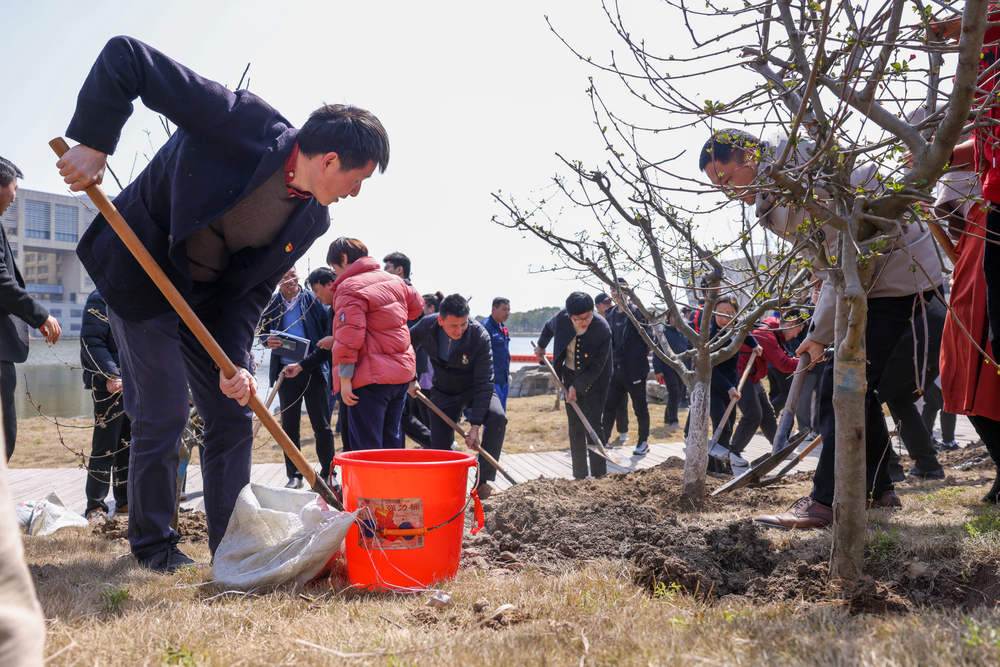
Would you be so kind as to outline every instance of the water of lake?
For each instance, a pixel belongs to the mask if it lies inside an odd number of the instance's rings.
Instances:
[[[92,414],[93,405],[89,392],[83,386],[80,362],[80,344],[78,339],[65,339],[50,347],[40,340],[31,340],[28,361],[16,366],[18,377],[17,409],[19,418],[38,416],[37,405],[48,417],[86,417]],[[258,363],[258,394],[266,400],[270,355],[258,346],[254,347],[254,357]],[[511,354],[532,354],[531,337],[511,337]],[[512,364],[515,369],[523,364]]]

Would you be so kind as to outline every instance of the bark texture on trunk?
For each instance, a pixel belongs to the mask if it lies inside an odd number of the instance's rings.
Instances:
[[[835,338],[833,405],[836,419],[836,438],[833,542],[830,567],[831,582],[849,583],[858,581],[862,575],[865,540],[866,451],[865,396],[867,388],[865,335],[867,320],[867,297],[855,263],[846,262],[845,271],[834,278],[838,298]]]
[[[710,424],[710,390],[711,368],[707,359],[703,360],[696,360],[697,367],[694,385],[690,395],[689,425],[685,446],[685,464],[682,491],[684,497],[695,503],[705,498],[707,494],[706,478]]]

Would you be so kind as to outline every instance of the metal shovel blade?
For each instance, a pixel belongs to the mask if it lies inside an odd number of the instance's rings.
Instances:
[[[804,439],[805,433],[800,437],[795,438],[779,451],[762,457],[754,461],[750,469],[745,473],[735,478],[713,491],[712,496],[742,488],[759,481],[767,474],[787,459]]]

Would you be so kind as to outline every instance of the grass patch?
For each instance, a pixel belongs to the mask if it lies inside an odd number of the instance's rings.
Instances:
[[[988,511],[977,515],[963,526],[967,533],[973,538],[995,536],[1000,533],[1000,512],[992,511]]]

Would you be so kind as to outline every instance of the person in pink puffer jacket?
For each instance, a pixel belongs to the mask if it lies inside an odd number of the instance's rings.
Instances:
[[[415,378],[416,364],[406,320],[419,317],[423,310],[423,300],[417,291],[400,278],[382,270],[379,262],[369,256],[366,246],[357,239],[342,237],[332,242],[326,260],[339,277],[333,284],[333,390],[348,407],[348,426],[352,449],[402,448],[401,418],[408,384]]]

